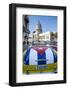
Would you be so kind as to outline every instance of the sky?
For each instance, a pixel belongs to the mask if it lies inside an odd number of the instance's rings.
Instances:
[[[57,31],[57,16],[46,16],[34,15],[30,15],[28,16],[29,18],[29,29],[30,33],[34,33],[32,32],[35,31],[36,23],[37,25],[38,21],[40,21],[42,28],[43,33],[44,32],[51,31],[55,32],[53,31]]]

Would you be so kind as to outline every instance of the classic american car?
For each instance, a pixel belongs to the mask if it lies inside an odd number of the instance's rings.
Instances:
[[[57,45],[53,45],[47,44],[46,45],[42,44],[36,44],[35,42],[35,44],[31,46],[26,50],[24,51],[23,64],[23,73],[26,74],[41,73],[57,73]]]

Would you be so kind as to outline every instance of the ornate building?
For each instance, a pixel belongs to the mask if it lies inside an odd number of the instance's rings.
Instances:
[[[38,23],[35,28],[35,31],[33,33],[33,40],[38,41],[39,41],[39,34],[42,33],[42,28],[39,20]]]
[[[42,29],[40,22],[37,23],[39,24],[37,24],[34,32],[33,33],[33,41],[57,41],[57,32],[44,32],[43,34]]]
[[[42,28],[39,20],[38,23],[39,24],[37,24],[35,29],[37,33],[40,33],[38,34],[42,33]]]

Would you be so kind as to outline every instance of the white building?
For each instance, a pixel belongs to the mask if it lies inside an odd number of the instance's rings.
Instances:
[[[38,24],[36,26],[35,30],[33,34],[33,41],[57,41],[57,32],[48,32],[42,33],[42,28],[40,22],[38,22]]]
[[[56,41],[57,40],[56,35],[55,37],[56,32],[47,32],[39,34],[39,41]]]

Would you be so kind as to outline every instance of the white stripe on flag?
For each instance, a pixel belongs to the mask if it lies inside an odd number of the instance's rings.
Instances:
[[[33,49],[30,50],[29,59],[29,64],[32,65],[37,65],[37,51],[36,51]]]
[[[46,55],[46,64],[49,64],[54,63],[54,58],[52,50],[49,48],[45,51]]]

